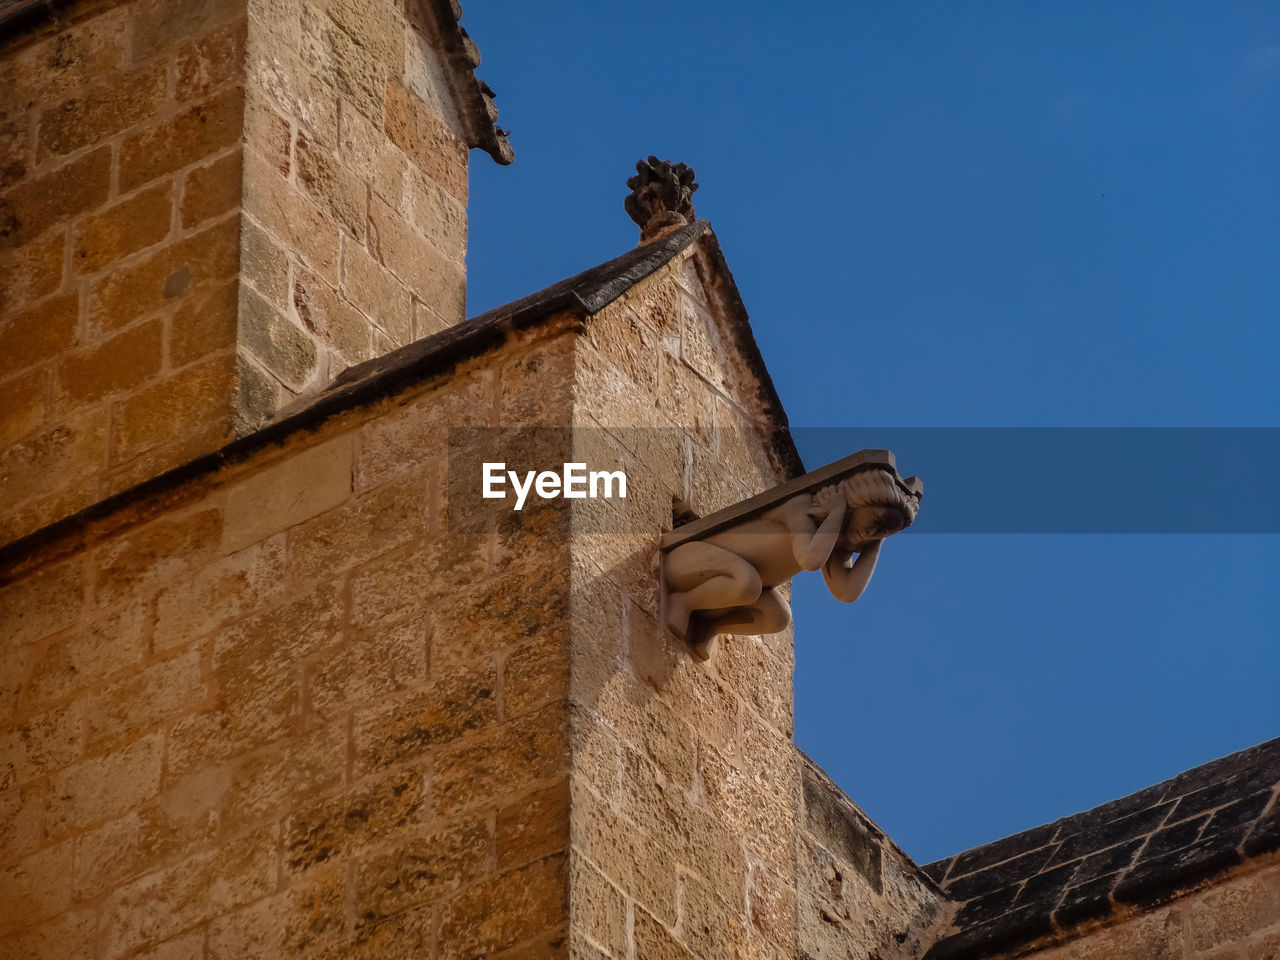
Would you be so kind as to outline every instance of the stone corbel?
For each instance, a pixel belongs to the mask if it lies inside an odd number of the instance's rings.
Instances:
[[[784,630],[792,620],[789,605],[776,589],[802,570],[822,570],[828,588],[834,597],[849,604],[860,598],[872,576],[883,540],[911,525],[917,514],[924,484],[916,477],[900,478],[893,454],[886,450],[864,450],[813,471],[738,504],[678,527],[660,540],[662,617],[667,630],[687,643],[700,659],[708,659],[719,634],[767,634]]]

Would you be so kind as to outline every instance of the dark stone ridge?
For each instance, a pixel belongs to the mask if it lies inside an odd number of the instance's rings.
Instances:
[[[625,182],[631,191],[624,201],[626,212],[641,228],[641,242],[652,239],[664,231],[693,221],[695,216],[691,198],[699,186],[694,180],[694,170],[685,164],[663,161],[652,155],[645,161],[639,161],[636,166],[637,173]]]
[[[1280,848],[1280,742],[1278,738],[1187,771],[1167,781],[1084,812],[961,853],[921,868],[959,906],[952,929],[929,950],[925,960],[975,960],[1110,914],[1115,903],[1149,908],[1244,860]]]

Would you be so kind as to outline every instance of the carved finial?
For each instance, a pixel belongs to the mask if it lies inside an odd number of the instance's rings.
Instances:
[[[641,228],[641,242],[648,241],[675,227],[691,222],[695,216],[691,198],[699,185],[694,181],[695,171],[684,163],[671,163],[650,155],[647,160],[636,164],[637,174],[626,181],[631,191],[624,203],[627,213]]]

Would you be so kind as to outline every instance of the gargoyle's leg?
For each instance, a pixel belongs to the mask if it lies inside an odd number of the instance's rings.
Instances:
[[[784,629],[791,623],[791,610],[785,598],[774,588],[766,588],[754,603],[716,615],[709,616],[700,623],[701,640],[705,642],[720,634],[772,634]]]
[[[759,575],[752,565],[737,555],[715,545],[703,542],[690,542],[677,547],[664,556],[663,574],[668,592],[666,603],[666,626],[678,638],[685,639],[691,616],[698,611],[716,611],[750,605],[760,597],[762,587]]]

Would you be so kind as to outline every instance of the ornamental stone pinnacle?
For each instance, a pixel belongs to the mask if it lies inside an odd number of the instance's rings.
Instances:
[[[627,213],[641,228],[641,242],[647,242],[670,230],[694,221],[695,215],[691,199],[698,187],[693,169],[686,164],[663,161],[652,155],[636,164],[637,173],[626,181],[631,192],[623,202]]]

